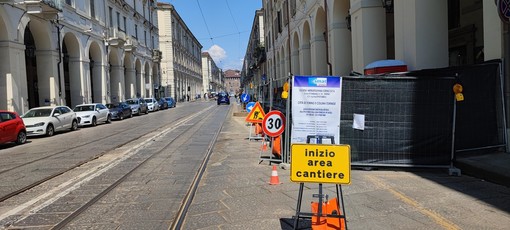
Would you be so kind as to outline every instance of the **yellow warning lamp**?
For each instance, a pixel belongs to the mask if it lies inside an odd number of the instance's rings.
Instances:
[[[284,91],[288,92],[290,87],[288,82],[285,82],[283,86],[283,91]]]
[[[454,83],[453,90],[454,94],[455,92],[455,97],[456,101],[463,101],[464,99],[464,97],[462,93],[463,89],[463,86],[461,84],[457,83],[455,85]]]
[[[281,96],[282,99],[287,99],[288,97],[289,86],[288,82],[285,82],[283,86],[283,90]]]

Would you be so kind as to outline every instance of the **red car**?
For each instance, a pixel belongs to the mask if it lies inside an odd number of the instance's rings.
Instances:
[[[12,142],[16,142],[18,144],[24,144],[27,140],[26,129],[23,121],[17,113],[8,111],[0,110],[0,144]]]

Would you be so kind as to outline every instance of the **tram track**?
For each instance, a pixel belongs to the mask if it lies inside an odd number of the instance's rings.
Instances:
[[[104,151],[89,158],[78,162],[71,166],[47,176],[42,179],[33,182],[27,185],[6,194],[2,194],[0,197],[0,203],[5,201],[11,198],[27,191],[59,176],[75,169],[85,164],[95,160],[103,156],[110,151]],[[52,154],[23,163],[11,168],[5,169],[0,172],[0,177],[4,174],[27,166],[33,164],[35,164],[59,155],[71,152],[104,139],[103,137],[99,137],[81,144],[64,150],[58,151]],[[147,135],[161,128],[162,127],[151,129],[136,137],[131,138],[125,141],[121,144],[115,146],[111,149],[117,149],[122,147],[138,139],[143,136]],[[137,126],[133,128],[127,129],[122,130],[122,132],[118,132],[109,136],[109,138],[114,138],[124,134],[123,133],[138,129]],[[175,120],[173,124],[168,125],[162,128],[172,127],[175,123],[179,123],[188,117],[188,115],[181,115]]]
[[[58,230],[62,229],[82,213],[97,202],[103,197],[114,189],[120,184],[124,181],[134,172],[156,156],[161,153],[167,148],[173,144],[178,138],[178,137],[170,141],[162,148],[144,160],[133,168],[123,176],[117,180],[96,196],[85,204],[69,215],[67,217],[51,228],[53,230]],[[221,131],[224,121],[223,121],[210,142],[203,160],[199,170],[195,176],[188,190],[177,215],[174,220],[171,229],[177,229],[173,227],[175,226],[180,227],[191,202],[194,194],[199,183],[203,173],[206,165],[218,136]],[[183,133],[187,132],[192,129],[197,127],[195,126],[187,126]],[[212,113],[208,113],[207,117],[211,116]],[[200,120],[206,120],[204,117]]]
[[[174,139],[170,140],[160,149],[152,154],[135,166],[121,177],[98,194],[73,212],[53,226],[51,229],[61,229],[66,226],[82,213],[97,202],[103,197],[113,190],[134,172],[156,156],[164,151],[164,149],[169,148],[178,139],[180,135],[177,135]],[[214,136],[210,141],[199,171],[196,174],[191,184],[179,210],[179,212],[174,222],[181,223],[190,204],[191,204],[192,198],[202,175],[210,155],[211,155],[214,144],[222,128],[224,122],[224,118],[219,127],[215,132]],[[209,110],[214,107],[209,107],[209,108],[194,114],[192,119],[180,118],[178,124],[172,127],[168,127],[164,130],[181,128],[180,132],[184,133],[188,132],[192,129],[197,129],[193,132],[197,132],[201,128],[196,126],[198,125],[202,126],[204,125],[203,121],[214,114],[214,110],[210,113]],[[199,119],[196,125],[187,125],[187,123],[193,119]],[[148,139],[154,139],[164,134],[161,132]],[[198,116],[203,113],[206,113],[206,117]],[[34,213],[32,209],[31,213]]]

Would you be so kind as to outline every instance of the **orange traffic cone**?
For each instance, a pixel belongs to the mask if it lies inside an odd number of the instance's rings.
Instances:
[[[267,142],[263,140],[262,149],[262,151],[267,151]]]
[[[270,181],[270,185],[276,185],[280,184],[276,165],[273,165]]]

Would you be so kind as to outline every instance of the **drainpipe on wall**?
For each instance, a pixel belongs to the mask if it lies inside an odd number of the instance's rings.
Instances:
[[[62,93],[61,74],[62,57],[61,42],[61,28],[59,22],[58,16],[57,14],[57,19],[54,21],[52,21],[53,25],[54,23],[57,30],[57,39],[58,43],[57,46],[59,57],[59,59],[57,65],[58,84],[59,92],[59,102],[55,104],[60,105],[62,101]]]

